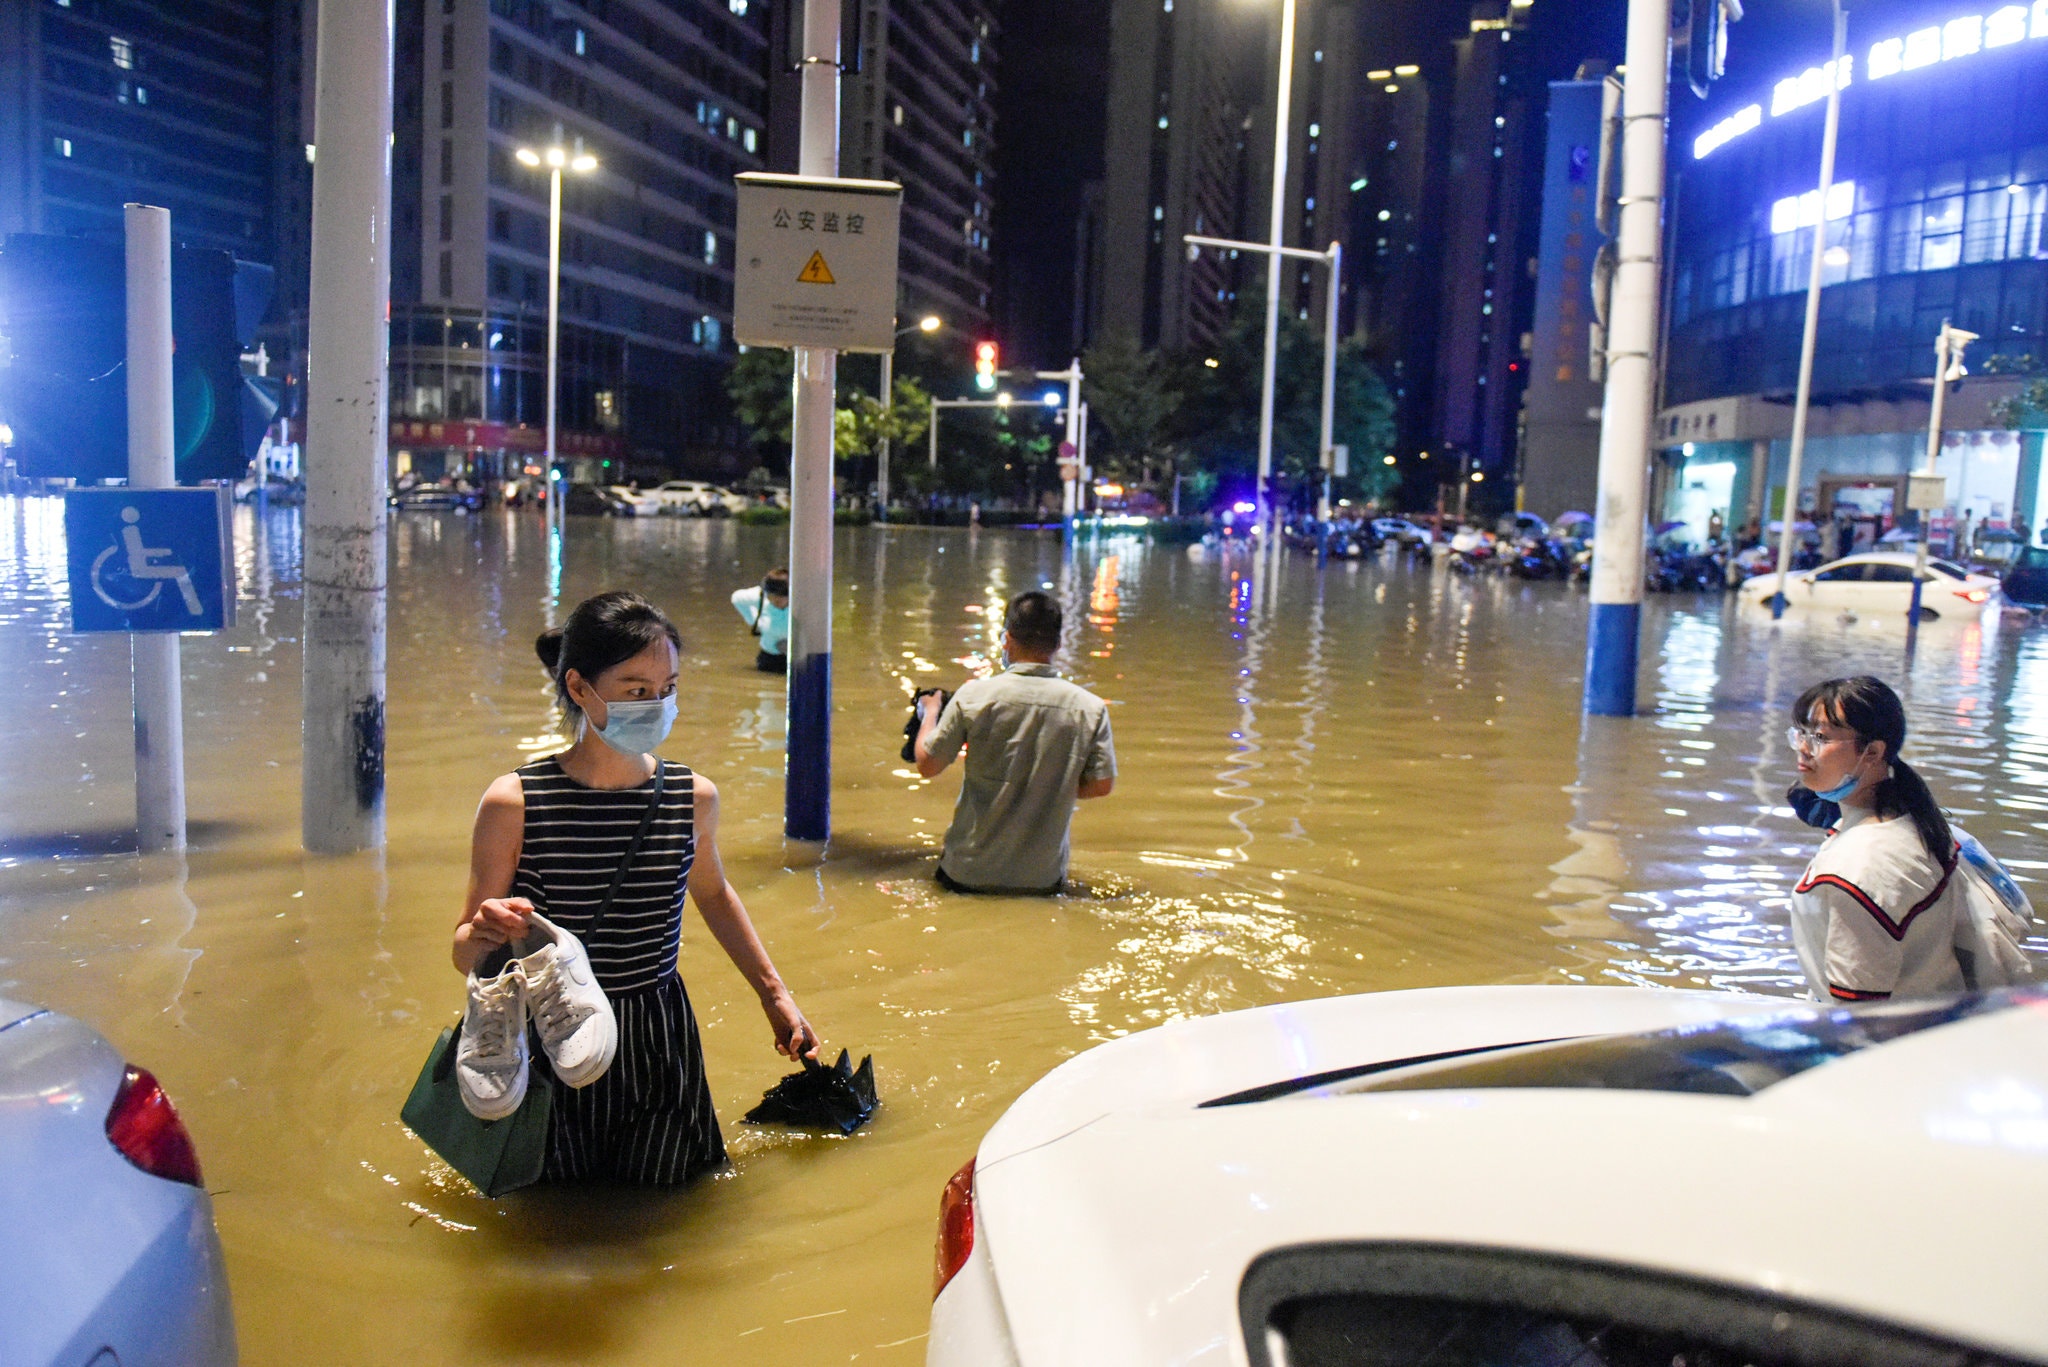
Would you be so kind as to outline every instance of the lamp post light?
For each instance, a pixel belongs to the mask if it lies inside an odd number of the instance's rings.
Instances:
[[[1832,58],[1829,67],[1813,239],[1788,462],[1787,480],[1776,566],[1776,588],[1770,600],[1774,620],[1781,618],[1787,603],[1785,589],[1798,512],[1802,463],[1806,442],[1821,293],[1828,253],[1826,243],[1838,133],[1840,96],[1847,32],[1847,17],[1842,0],[1833,0]]]
[[[580,138],[572,149],[557,143],[541,150],[520,146],[514,154],[521,164],[534,169],[547,167],[549,178],[549,245],[544,469],[549,522],[555,532],[563,531],[567,483],[557,465],[558,395],[558,312],[561,268],[560,247],[562,174],[565,169],[584,175],[597,169],[597,158],[582,150]]]
[[[878,447],[877,496],[876,521],[886,523],[888,516],[890,494],[889,473],[891,441],[885,429]],[[893,408],[893,370],[894,346],[882,354],[880,362],[880,401],[885,417]],[[927,315],[908,327],[898,328],[893,336],[900,338],[912,332],[934,333],[944,326],[944,320],[936,315]]]

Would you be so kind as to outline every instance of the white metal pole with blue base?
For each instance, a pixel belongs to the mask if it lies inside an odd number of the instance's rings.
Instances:
[[[1583,707],[1589,715],[1634,716],[1644,558],[1645,509],[1657,373],[1657,344],[1669,49],[1669,0],[1630,0],[1627,30],[1617,268],[1614,280],[1598,467],[1598,496]]]
[[[833,516],[833,446],[837,352],[829,348],[794,348],[790,542],[790,602],[787,685],[788,739],[785,791],[785,835],[790,839],[821,842],[829,838],[831,773]],[[838,175],[838,117],[840,93],[840,0],[804,0],[799,174],[831,178]]]

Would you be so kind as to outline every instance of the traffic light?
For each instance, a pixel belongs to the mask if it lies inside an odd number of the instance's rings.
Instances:
[[[42,235],[10,234],[0,257],[0,289],[6,292],[11,365],[0,371],[5,383],[0,399],[15,437],[15,454],[21,475],[89,480],[126,477],[127,467],[125,256],[122,244]],[[245,411],[256,399],[242,373],[240,356],[268,305],[273,282],[270,267],[237,261],[226,251],[176,247],[172,255],[173,396],[176,473],[180,483],[243,478],[264,426],[245,421]]]
[[[1727,42],[1727,25],[1743,18],[1742,0],[1673,0],[1672,21],[1672,63],[1674,68],[1683,73],[1693,92],[1701,99],[1707,97],[1709,84],[1723,74]]]
[[[996,342],[985,340],[976,344],[975,351],[976,373],[976,388],[985,392],[994,390],[997,382],[998,348]]]

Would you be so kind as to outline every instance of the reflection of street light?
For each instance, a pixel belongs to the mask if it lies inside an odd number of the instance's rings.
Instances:
[[[522,146],[514,153],[520,164],[536,169],[546,165],[549,177],[549,255],[547,329],[545,465],[550,473],[548,504],[550,521],[561,528],[565,490],[555,487],[563,482],[556,468],[558,389],[558,312],[560,275],[561,179],[565,168],[584,175],[597,169],[597,158],[582,150],[580,142],[574,149],[566,149],[558,144],[539,150]]]
[[[893,374],[894,340],[915,331],[932,334],[944,327],[944,319],[932,313],[923,317],[914,324],[895,331],[890,350],[882,354],[880,365],[880,403],[885,415],[893,409]],[[877,446],[877,521],[886,522],[889,504],[889,464],[891,452],[891,439],[885,432]]]

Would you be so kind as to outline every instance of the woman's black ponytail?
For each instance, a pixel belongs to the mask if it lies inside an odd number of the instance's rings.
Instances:
[[[1903,703],[1889,686],[1871,675],[1829,680],[1805,690],[1793,707],[1793,719],[1799,726],[1810,726],[1819,718],[1854,731],[1860,746],[1883,740],[1889,772],[1872,790],[1877,815],[1888,818],[1910,816],[1930,856],[1946,867],[1954,851],[1954,836],[1931,791],[1921,777],[1899,754],[1907,733]]]
[[[680,652],[680,634],[667,616],[640,594],[618,589],[585,600],[573,610],[563,626],[543,631],[535,641],[536,654],[554,682],[559,703],[572,718],[579,710],[567,691],[566,675],[572,669],[589,682],[604,672],[635,657],[665,639]]]
[[[1877,785],[1874,794],[1877,814],[1888,817],[1903,815],[1910,816],[1931,856],[1945,867],[1953,855],[1955,844],[1951,830],[1930,789],[1917,772],[1902,759],[1892,759],[1889,775]]]

